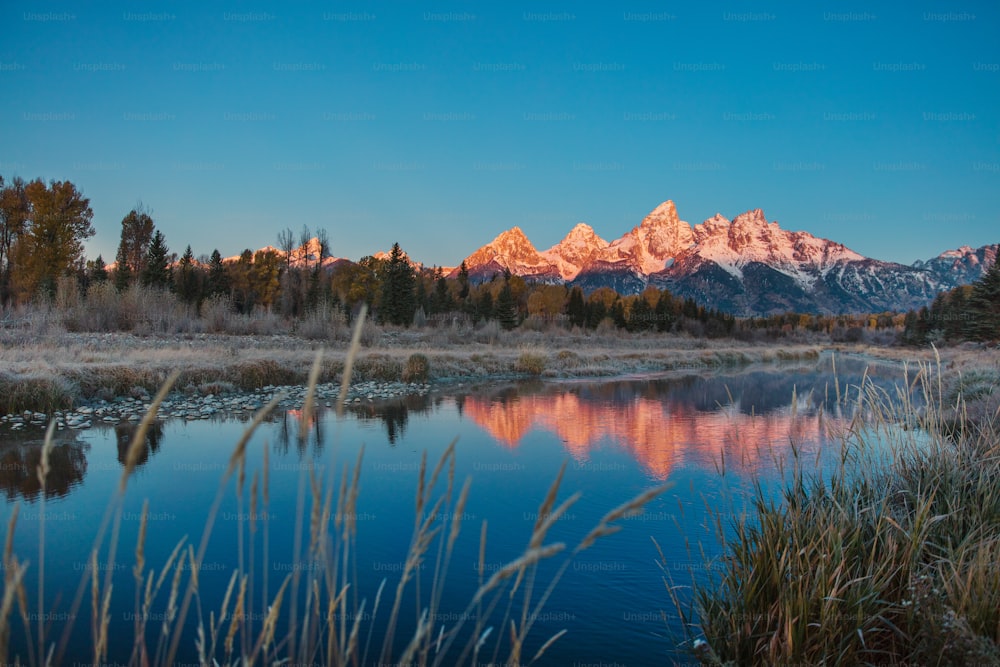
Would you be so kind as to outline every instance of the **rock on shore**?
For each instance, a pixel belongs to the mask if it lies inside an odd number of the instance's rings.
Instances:
[[[281,396],[278,409],[300,409],[306,398],[306,386],[273,386],[269,385],[255,391],[199,396],[189,396],[177,391],[171,393],[160,405],[156,415],[158,420],[180,419],[191,420],[210,419],[217,416],[251,415],[266,405],[277,396]],[[56,412],[49,414],[28,411],[18,414],[0,415],[0,424],[16,431],[31,427],[45,428],[53,418],[58,429],[87,429],[97,424],[114,425],[123,422],[139,422],[151,406],[151,396],[144,394],[137,397],[121,397],[112,401],[100,401],[80,406],[73,410]],[[412,383],[367,381],[353,384],[349,389],[346,400],[348,405],[372,403],[410,395],[426,395],[432,387],[426,383]],[[339,395],[340,384],[328,383],[316,386],[315,400],[319,406],[333,407]]]

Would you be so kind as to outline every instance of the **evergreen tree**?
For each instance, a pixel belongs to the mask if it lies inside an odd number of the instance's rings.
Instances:
[[[200,300],[200,293],[197,269],[194,264],[194,259],[191,247],[189,244],[179,261],[175,283],[178,295],[183,302],[191,304],[196,303]]]
[[[99,284],[107,281],[109,277],[106,265],[100,253],[97,258],[91,262],[88,262],[89,281],[94,284]]]
[[[493,318],[494,314],[494,307],[492,294],[488,288],[481,288],[481,294],[476,307],[476,313],[477,319],[489,320]]]
[[[629,313],[628,326],[628,331],[646,331],[652,329],[654,324],[653,319],[653,310],[646,299],[640,296],[633,302]]]
[[[226,294],[229,290],[227,277],[220,253],[216,248],[212,253],[209,261],[208,280],[207,291],[210,296]]]
[[[971,318],[970,334],[974,339],[987,341],[1000,339],[1000,260],[997,260],[981,278],[974,283],[968,305],[970,310]]]
[[[394,243],[385,270],[385,277],[382,287],[382,297],[379,315],[380,321],[402,326],[409,326],[412,322],[416,308],[415,285],[416,280],[413,269],[398,243]]]
[[[624,306],[621,299],[617,298],[612,305],[610,309],[609,314],[617,328],[625,328],[627,325]]]
[[[669,292],[665,291],[661,293],[654,310],[654,317],[657,331],[662,332],[666,332],[671,330],[674,323],[673,300]]]
[[[584,326],[586,322],[586,309],[582,289],[578,287],[573,287],[570,293],[566,308],[566,312],[570,325],[580,327]]]
[[[517,310],[510,284],[509,278],[504,280],[504,284],[499,293],[496,301],[495,310],[495,317],[503,328],[509,330],[515,328],[518,324],[518,317]]]
[[[157,230],[152,237],[146,257],[146,263],[140,279],[144,285],[155,287],[170,287],[172,281],[170,272],[168,251],[163,233]]]
[[[422,310],[425,314],[429,307],[427,292],[423,276],[417,275],[415,278],[415,298],[416,308]]]
[[[434,299],[432,312],[443,313],[453,311],[454,305],[448,286],[446,278],[439,273],[435,285]]]
[[[120,292],[124,292],[132,281],[133,275],[120,245],[116,256],[114,280],[115,288]]]
[[[460,300],[465,301],[469,296],[470,291],[469,282],[469,272],[465,261],[463,260],[460,266],[458,277],[459,286],[460,286],[458,297]]]
[[[591,300],[586,303],[586,319],[585,323],[588,328],[594,329],[608,316],[607,308],[603,302],[599,300]]]

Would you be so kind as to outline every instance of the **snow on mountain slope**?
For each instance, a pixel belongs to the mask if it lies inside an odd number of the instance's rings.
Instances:
[[[674,202],[668,199],[648,214],[639,225],[610,243],[599,237],[590,226],[579,222],[562,241],[544,252],[538,252],[519,228],[510,229],[465,259],[470,275],[482,278],[503,270],[535,280],[571,283],[589,291],[608,286],[622,293],[637,293],[651,284],[697,300],[701,304],[739,314],[766,314],[796,310],[807,312],[870,312],[905,309],[927,303],[940,291],[975,280],[996,260],[999,244],[976,249],[963,247],[911,266],[870,259],[838,243],[801,231],[786,231],[775,222],[769,222],[761,209],[750,210],[730,220],[718,214],[693,227],[679,218]]]
[[[507,270],[516,275],[535,278],[559,278],[559,270],[553,262],[539,253],[520,228],[515,226],[511,229],[503,232],[488,244],[480,248],[465,260],[470,276],[484,278],[494,273]]]
[[[706,261],[712,261],[736,278],[743,278],[742,268],[753,262],[765,264],[791,277],[803,288],[809,289],[820,276],[838,263],[863,260],[863,256],[838,243],[816,237],[806,232],[792,232],[781,229],[777,222],[768,222],[761,209],[755,209],[739,215],[731,222],[719,214],[694,227],[695,244],[689,252]]]
[[[582,267],[587,266],[600,252],[608,247],[609,243],[600,237],[588,224],[580,222],[576,225],[560,242],[540,254],[545,259],[555,266],[563,280],[570,281],[577,277]]]

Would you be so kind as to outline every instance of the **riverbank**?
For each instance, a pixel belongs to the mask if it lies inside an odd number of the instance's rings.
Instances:
[[[127,333],[94,334],[61,332],[26,340],[0,340],[0,420],[12,425],[47,422],[49,415],[59,413],[66,428],[81,427],[88,422],[134,419],[173,370],[180,373],[170,400],[179,407],[167,415],[189,418],[213,415],[212,409],[243,410],[264,404],[281,387],[292,401],[305,383],[318,349],[325,348],[318,383],[330,387],[327,398],[335,401],[346,358],[346,344],[331,347],[293,336],[239,336],[204,334],[186,334],[139,336]],[[355,358],[349,399],[374,400],[429,391],[434,386],[456,382],[538,377],[543,379],[605,377],[689,369],[710,370],[780,362],[816,360],[825,349],[891,363],[933,361],[935,351],[855,345],[757,344],[706,340],[684,336],[521,333],[492,340],[443,341],[431,331],[385,330],[370,338]],[[1000,376],[1000,353],[969,348],[951,348],[944,353],[946,367],[976,371],[987,386]]]

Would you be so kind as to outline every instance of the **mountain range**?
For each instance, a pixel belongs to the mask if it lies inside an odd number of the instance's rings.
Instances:
[[[719,214],[693,226],[679,218],[674,201],[668,200],[656,207],[638,225],[613,242],[602,239],[587,223],[577,223],[558,244],[539,252],[519,227],[510,228],[463,260],[473,282],[482,282],[509,271],[530,281],[581,287],[586,294],[604,286],[624,295],[637,294],[649,286],[670,290],[673,294],[735,315],[768,315],[791,311],[832,314],[901,311],[929,304],[938,293],[975,281],[996,261],[1000,244],[950,249],[933,258],[906,265],[866,257],[838,243],[801,231],[788,231],[768,219],[760,208],[741,213],[731,220]],[[321,256],[320,242],[316,239],[292,251],[289,261],[292,266],[314,266]],[[322,264],[328,271],[350,261],[343,258],[323,257]],[[284,251],[270,246],[262,249],[284,257]],[[459,268],[444,269],[447,276],[457,277]],[[388,254],[380,251],[372,256],[387,260]],[[418,270],[424,266],[407,257]]]
[[[739,315],[763,315],[786,312],[849,313],[910,309],[928,304],[938,293],[976,280],[996,259],[1000,243],[973,249],[966,246],[909,266],[865,257],[842,244],[800,231],[788,231],[766,218],[761,208],[747,211],[730,220],[719,214],[694,226],[679,219],[674,202],[669,200],[656,207],[637,226],[613,242],[604,240],[586,223],[579,223],[558,243],[544,252],[537,250],[518,226],[504,232],[464,260],[471,279],[481,281],[506,271],[529,280],[580,286],[586,293],[605,286],[624,294],[635,294],[650,286],[669,289],[675,296],[690,297],[708,307]]]

